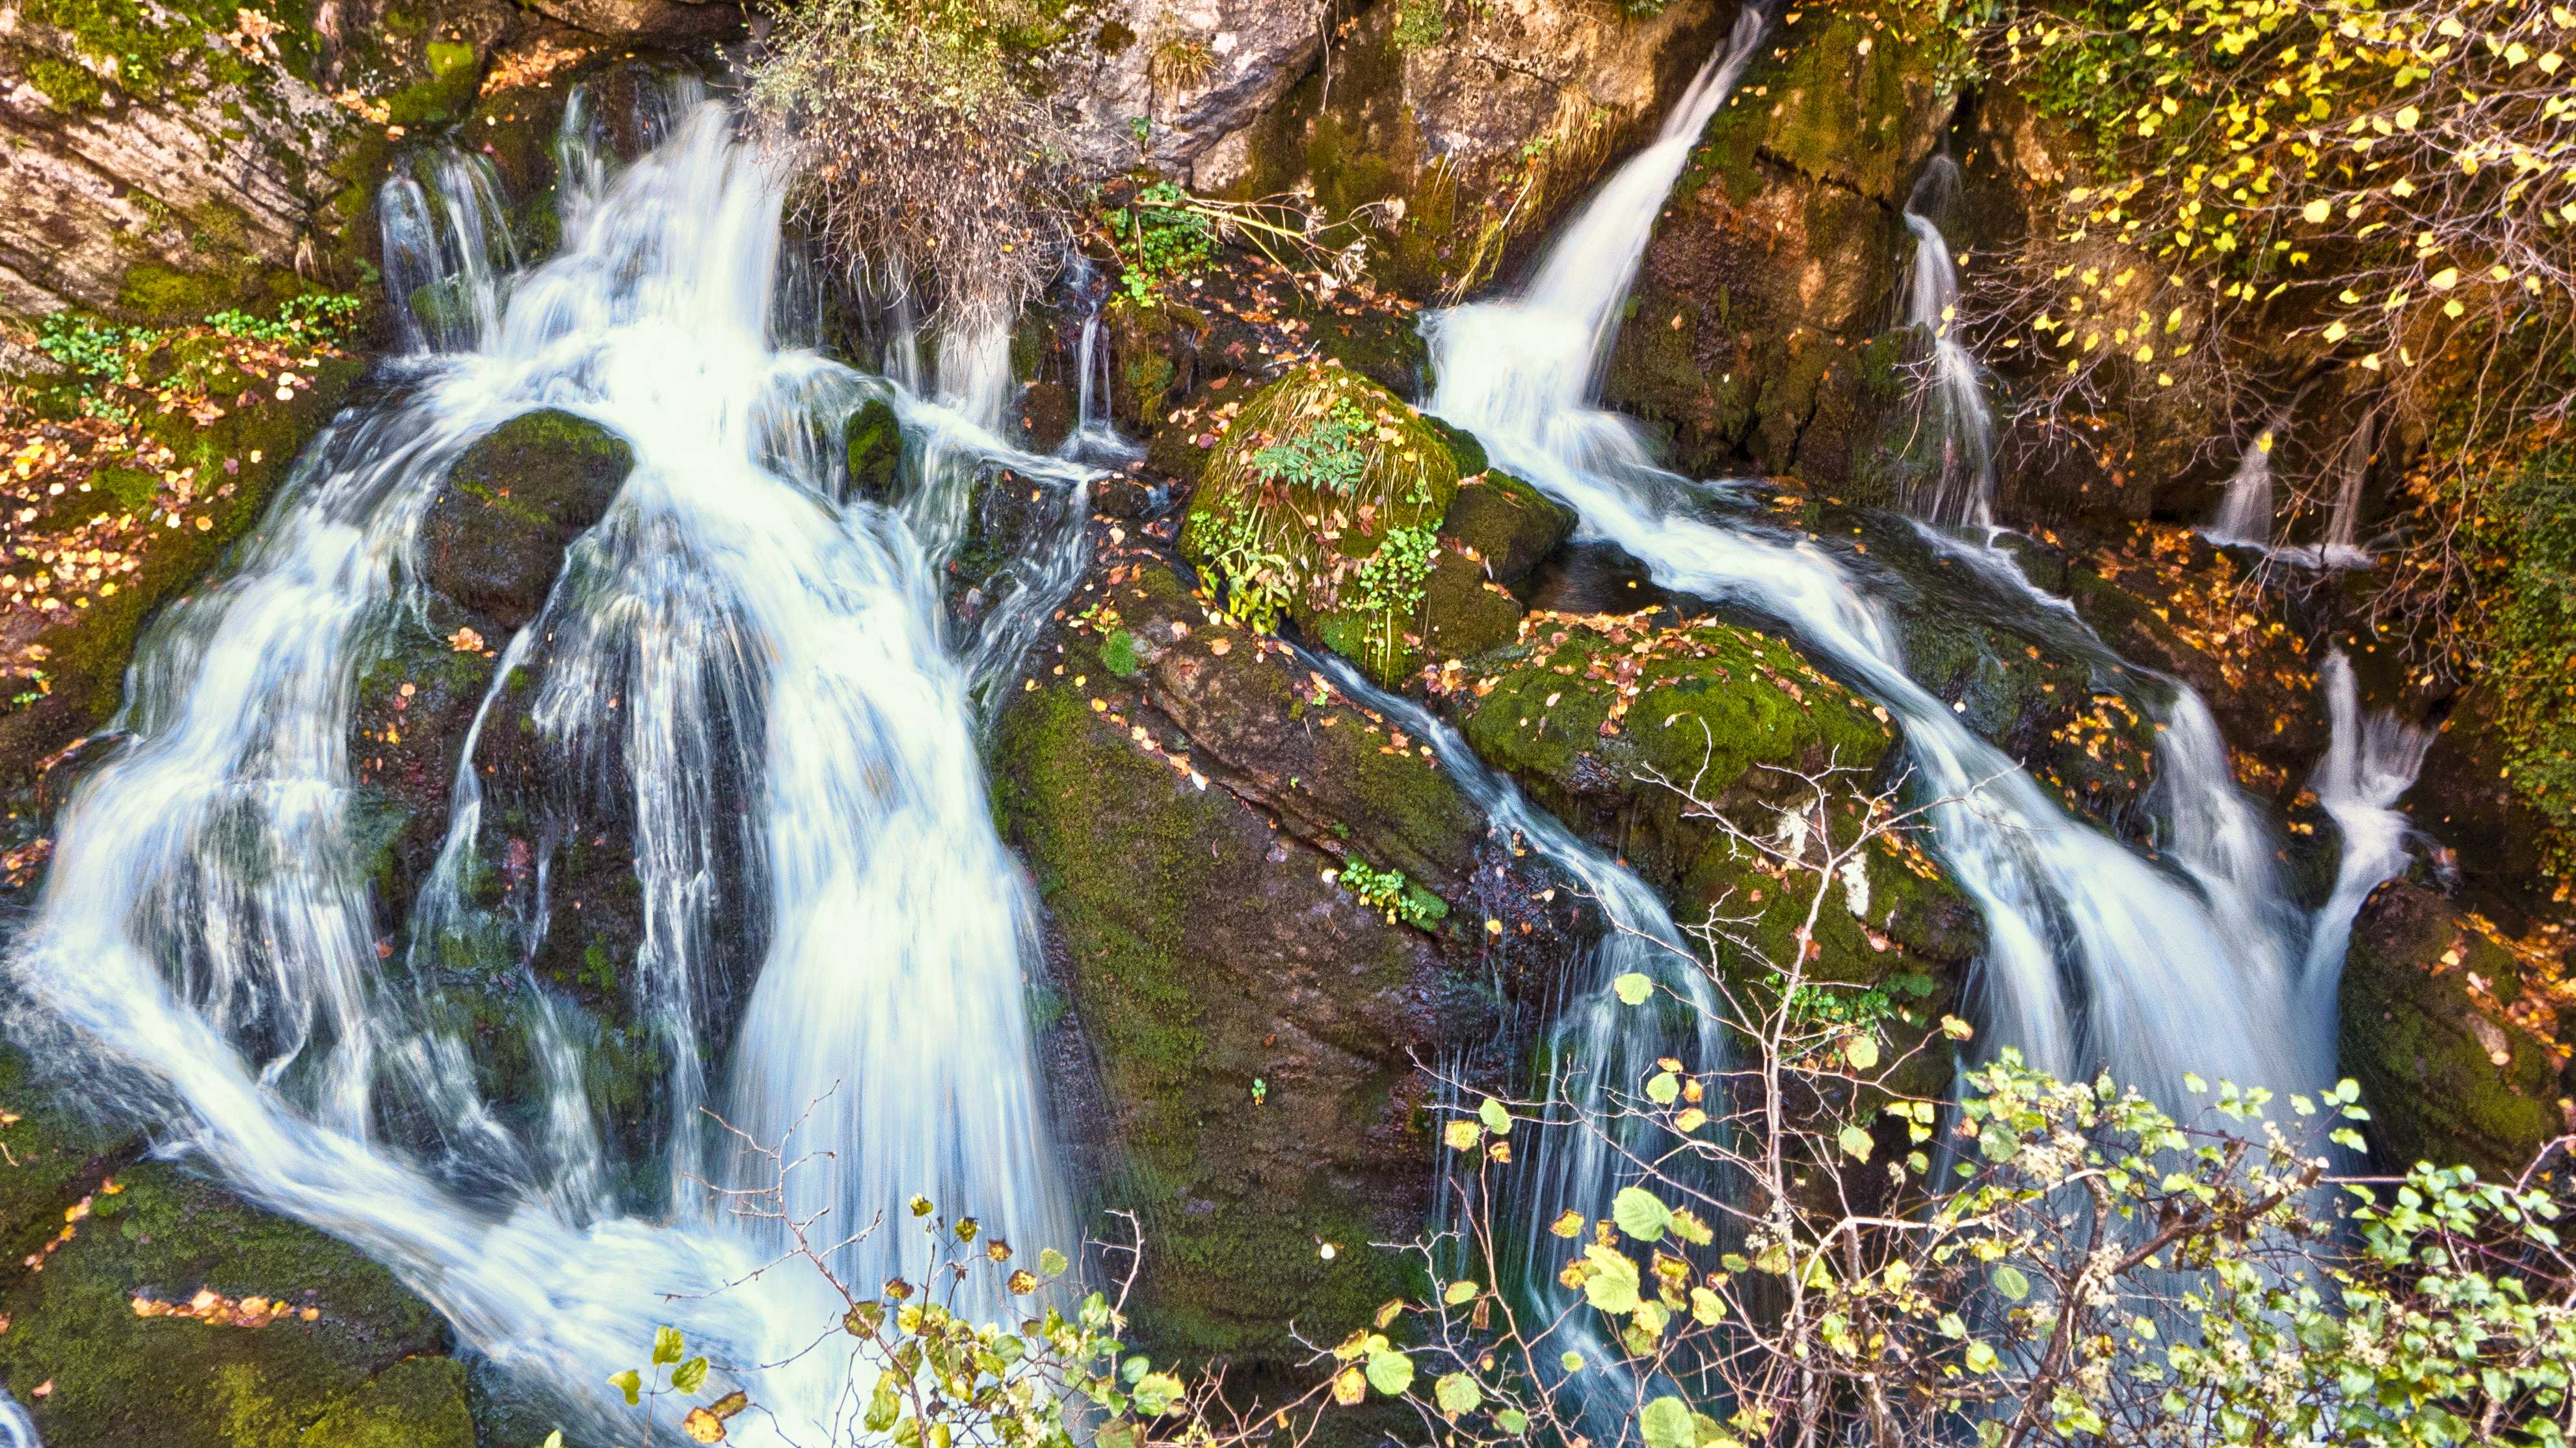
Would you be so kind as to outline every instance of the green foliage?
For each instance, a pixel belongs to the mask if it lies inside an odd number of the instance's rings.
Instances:
[[[1311,422],[1279,443],[1261,449],[1253,455],[1252,467],[1265,481],[1312,487],[1347,497],[1357,486],[1368,459],[1361,443],[1375,434],[1375,423],[1365,410],[1346,398],[1335,401],[1324,417]]]
[[[230,308],[205,317],[205,325],[224,335],[287,345],[315,345],[341,341],[363,310],[363,302],[354,295],[334,293],[307,293],[281,302],[275,320],[262,319]]]
[[[838,1334],[855,1342],[855,1376],[867,1396],[857,1425],[869,1440],[913,1448],[1074,1448],[1079,1443],[1138,1448],[1151,1437],[1214,1445],[1216,1440],[1200,1413],[1207,1396],[1124,1345],[1125,1319],[1105,1294],[1092,1291],[1068,1311],[1044,1299],[1065,1294],[1070,1263],[1053,1247],[1026,1264],[971,1217],[943,1220],[927,1197],[914,1197],[909,1210],[930,1245],[924,1283],[896,1277],[872,1291],[852,1291],[794,1231],[796,1249],[844,1300]],[[613,1374],[607,1381],[650,1422],[671,1408],[662,1401],[705,1398],[677,1414],[680,1433],[701,1444],[725,1439],[728,1421],[753,1405],[744,1389],[727,1388],[706,1356],[691,1354],[678,1328],[659,1328],[647,1365]],[[946,1298],[970,1274],[990,1274],[1004,1295],[1031,1303],[1028,1315],[1009,1323],[977,1323],[953,1310]]]
[[[1445,0],[1400,0],[1389,42],[1399,51],[1417,49],[1435,45],[1448,37],[1448,25]]]
[[[1352,578],[1354,602],[1368,631],[1362,661],[1387,674],[1402,651],[1402,635],[1418,614],[1437,552],[1437,538],[1432,527],[1417,526],[1392,528],[1376,551],[1360,560]]]
[[[1347,857],[1337,872],[1337,882],[1374,909],[1382,911],[1390,923],[1399,922],[1426,929],[1434,927],[1449,914],[1447,903],[1407,879],[1402,870],[1376,868],[1357,855]]]
[[[2551,862],[2562,871],[2576,870],[2576,646],[2576,485],[2576,451],[2555,443],[2525,458],[2492,487],[2483,538],[2498,559],[2488,605],[2480,618],[2480,652],[2488,664],[2482,680],[2497,693],[2496,716],[2506,749],[2507,774],[2515,791],[2548,822]]]
[[[1122,265],[1120,285],[1138,306],[1155,306],[1167,284],[1195,274],[1213,258],[1217,238],[1211,217],[1192,206],[1189,194],[1173,182],[1157,182],[1139,189],[1129,206],[1112,209],[1103,218]]]
[[[1266,539],[1261,508],[1247,497],[1235,497],[1193,514],[1191,520],[1204,562],[1222,590],[1228,612],[1257,632],[1274,632],[1290,601],[1299,576],[1297,561]]]
[[[1582,1337],[1614,1351],[1561,1350],[1557,1325],[1498,1312],[1494,1290],[1449,1265],[1405,1312],[1415,1319],[1419,1369],[1437,1380],[1428,1403],[1462,1445],[1543,1440],[1617,1412],[1640,1441],[1663,1448],[1744,1448],[1801,1425],[1822,1441],[1913,1445],[1975,1440],[2143,1448],[2205,1424],[2215,1442],[2426,1447],[2562,1444],[2576,1354],[2576,1292],[2548,1192],[2421,1164],[2400,1184],[2346,1183],[2339,1248],[2317,1138],[2358,1147],[2356,1086],[2288,1098],[2185,1078],[2207,1105],[2191,1126],[2111,1082],[2058,1083],[2006,1052],[1968,1075],[1956,1126],[1963,1150],[1952,1189],[1873,1227],[1836,1204],[1774,1204],[1716,1231],[1670,1174],[1709,1145],[1700,1107],[1654,1091],[1664,1143],[1631,1142],[1632,1158],[1664,1163],[1618,1194],[1604,1221],[1569,1213],[1552,1227],[1568,1255],[1559,1281],[1581,1293]],[[1796,1128],[1792,1138],[1836,1140],[1858,1173],[1872,1152],[1871,1108],[1855,1104]],[[1463,1113],[1444,1135],[1491,1173],[1511,1157]],[[1885,1103],[1926,1166],[1933,1103]],[[1343,1345],[1344,1360],[1376,1351],[1376,1338]]]

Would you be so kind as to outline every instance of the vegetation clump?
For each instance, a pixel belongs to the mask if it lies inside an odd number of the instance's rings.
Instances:
[[[1234,617],[1266,632],[1291,615],[1326,643],[1384,680],[1404,671],[1437,548],[1435,533],[1459,487],[1458,464],[1443,436],[1384,390],[1334,366],[1315,364],[1293,371],[1250,400],[1227,428],[1211,456],[1182,536],[1182,551],[1211,574]]]
[[[793,179],[793,203],[816,233],[885,291],[914,293],[969,327],[1001,326],[1050,279],[1070,236],[1064,121],[1056,105],[1036,91],[1026,70],[1029,51],[1053,37],[1048,8],[1029,0],[822,0],[770,10],[771,32],[753,66],[748,98],[753,134]]]

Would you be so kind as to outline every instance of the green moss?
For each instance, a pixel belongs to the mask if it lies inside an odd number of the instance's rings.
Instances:
[[[1755,834],[1767,832],[1778,809],[1806,802],[1805,786],[1785,771],[1844,766],[1865,786],[1892,758],[1896,736],[1865,701],[1814,670],[1787,644],[1753,630],[1717,622],[1659,630],[1645,620],[1533,615],[1518,644],[1467,664],[1476,679],[1464,701],[1464,733],[1479,755],[1515,774],[1539,802],[1592,834],[1610,834],[1620,854],[1674,901],[1678,917],[1695,920],[1711,905],[1745,918],[1753,949],[1721,960],[1756,989],[1769,982],[1770,964],[1795,959],[1793,936],[1815,884],[1781,881],[1705,820],[1686,813],[1679,786]],[[1836,882],[1819,926],[1811,977],[1869,985],[1923,965],[1915,951],[1947,964],[1972,958],[1976,944],[1962,903],[1919,854],[1891,847],[1868,852],[1866,919],[1855,916],[1846,886]],[[1836,815],[1836,834],[1858,830],[1856,807]]]
[[[853,413],[844,427],[844,447],[850,485],[857,494],[883,501],[891,498],[900,479],[904,442],[898,417],[885,399],[872,396]]]
[[[303,1448],[322,1441],[399,1442],[410,1448],[466,1448],[473,1441],[456,1366],[396,1369],[411,1359],[446,1350],[447,1330],[433,1312],[357,1251],[300,1225],[264,1214],[169,1164],[147,1163],[117,1174],[117,1192],[99,1191],[75,1234],[6,1297],[13,1330],[0,1337],[0,1371],[12,1384],[53,1382],[43,1399],[24,1398],[48,1441],[176,1448]],[[318,1312],[314,1322],[290,1318],[256,1329],[135,1313],[136,1297],[183,1303],[202,1288],[236,1300],[257,1296]],[[323,1423],[369,1434],[347,1440],[309,1436]]]
[[[329,361],[313,371],[314,387],[299,391],[294,401],[241,408],[202,430],[181,416],[148,416],[147,431],[174,454],[173,468],[195,468],[200,478],[225,478],[233,485],[230,497],[203,496],[190,515],[207,519],[212,527],[169,529],[144,552],[142,568],[114,595],[97,598],[70,623],[55,626],[41,638],[54,654],[55,693],[86,719],[104,720],[118,702],[123,673],[144,619],[168,595],[201,575],[255,519],[308,440],[328,418],[363,367],[352,361]]]
[[[97,106],[104,97],[104,86],[95,73],[77,63],[50,56],[33,56],[24,62],[24,72],[27,78],[59,108],[72,111],[86,110]]]
[[[1150,1256],[1139,1332],[1165,1352],[1286,1365],[1300,1358],[1284,1327],[1338,1338],[1397,1287],[1392,1263],[1364,1246],[1375,1237],[1334,1169],[1379,1119],[1405,1063],[1364,1060],[1350,1022],[1328,1027],[1300,1014],[1301,1028],[1336,1032],[1325,1082],[1278,1068],[1286,976],[1329,962],[1330,1013],[1359,1012],[1368,998],[1406,996],[1420,936],[1380,920],[1319,879],[1318,856],[1283,843],[1226,789],[1193,789],[1088,706],[1108,671],[1093,642],[1077,634],[1065,646],[1066,675],[1017,698],[1000,725],[993,772],[997,812],[1029,863],[1067,965],[1066,981],[1121,1117],[1120,1155],[1102,1191],[1105,1204],[1142,1212]],[[1229,709],[1285,709],[1285,698],[1229,695]],[[1398,773],[1371,740],[1365,756],[1382,780]],[[1338,732],[1360,758],[1359,729],[1346,722]],[[1251,1086],[1269,1077],[1265,1102]]]

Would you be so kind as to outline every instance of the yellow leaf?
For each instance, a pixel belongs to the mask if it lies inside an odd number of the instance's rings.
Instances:
[[[2323,335],[2324,340],[2330,344],[2337,343],[2344,339],[2349,333],[2347,325],[2338,319],[2326,328]]]
[[[2303,218],[2311,224],[2323,224],[2331,217],[2332,205],[2329,200],[2320,199],[2309,202],[2303,209]]]
[[[2446,267],[2433,275],[2429,280],[2429,284],[2434,290],[2447,291],[2456,286],[2461,278],[2457,267]]]
[[[692,1407],[683,1419],[682,1427],[687,1436],[698,1444],[714,1444],[724,1439],[727,1431],[724,1423],[705,1407]]]

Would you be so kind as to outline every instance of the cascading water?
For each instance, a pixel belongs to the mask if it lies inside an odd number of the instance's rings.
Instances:
[[[851,1359],[807,1348],[840,1308],[802,1268],[759,1271],[781,1239],[675,1180],[668,1215],[633,1216],[603,1186],[603,1125],[581,1094],[581,1047],[534,1012],[550,1097],[535,1126],[505,1124],[414,995],[378,972],[378,926],[353,831],[349,731],[354,681],[380,623],[417,607],[412,531],[454,458],[500,420],[545,405],[591,417],[629,440],[636,466],[602,522],[576,545],[539,621],[511,642],[494,694],[528,662],[547,680],[533,715],[549,749],[624,777],[651,937],[633,972],[637,1014],[680,1036],[716,923],[744,919],[764,946],[727,1078],[692,1085],[675,1063],[674,1113],[709,1099],[754,1138],[815,1152],[783,1204],[831,1242],[920,1191],[1026,1249],[1077,1245],[1051,1153],[1023,1002],[1032,923],[1020,873],[994,837],[970,724],[966,672],[943,645],[936,578],[908,518],[848,497],[808,435],[833,436],[867,381],[770,341],[780,196],[719,105],[680,105],[666,143],[571,206],[566,254],[517,278],[472,269],[480,237],[459,237],[427,284],[488,295],[494,308],[473,352],[411,361],[392,399],[340,420],[315,444],[232,578],[174,610],[137,656],[121,750],[86,779],[57,821],[57,851],[35,916],[10,961],[21,1039],[44,1037],[253,1200],[342,1237],[383,1261],[500,1366],[554,1383],[578,1410],[609,1413],[604,1375],[639,1359],[659,1322],[679,1322],[767,1412],[735,1420],[736,1440],[816,1441],[849,1410]],[[440,877],[425,890],[414,935],[435,931],[472,854],[479,803],[469,750]],[[950,448],[1045,472],[941,406],[904,397],[907,427],[937,427]],[[871,1286],[906,1267],[893,1228],[834,1251],[845,1280]],[[674,1120],[671,1168],[746,1183],[698,1122]],[[742,782],[738,823],[707,818],[727,779]],[[389,255],[423,213],[388,205]],[[381,1123],[426,1119],[420,1138],[387,1139]],[[787,424],[802,398],[828,414]]]
[[[2268,952],[2249,952],[2200,894],[2079,821],[1906,674],[1894,634],[1845,572],[1814,542],[1698,516],[1693,485],[1657,468],[1631,423],[1590,403],[1594,369],[1669,185],[1705,113],[1676,122],[1606,185],[1552,249],[1524,294],[1435,314],[1425,322],[1439,384],[1430,409],[1476,434],[1501,466],[1530,479],[1578,511],[1584,533],[1624,547],[1668,590],[1735,603],[1779,618],[1900,718],[1940,852],[1985,919],[1989,940],[1981,990],[1989,1045],[2017,1045],[2036,1065],[2065,1077],[2102,1069],[2170,1104],[2183,1100],[2186,1071],[2288,1090],[2330,1080],[2332,1060],[2310,1060],[2274,1024],[2290,1006],[2288,971]],[[1750,48],[1738,38],[1722,71]]]
[[[1904,323],[1928,341],[1930,372],[1923,389],[1925,402],[1936,412],[1942,447],[1939,472],[1917,488],[1911,509],[1918,518],[1937,527],[1991,527],[1996,486],[1993,413],[1983,370],[1957,333],[1957,307],[1960,290],[1955,261],[1931,214],[1945,208],[1959,187],[1958,166],[1946,154],[1929,160],[1908,201],[1903,220],[1917,241],[1908,284]]]
[[[2310,785],[2341,835],[2341,851],[2334,888],[2317,915],[2312,948],[2304,964],[2302,989],[2321,1006],[2322,1019],[2331,1022],[2351,925],[2374,890],[2405,868],[2411,821],[2393,807],[2414,782],[2434,734],[2387,711],[2363,715],[2354,673],[2348,657],[2339,650],[2331,652],[2320,671],[2320,685],[2330,704],[2332,728],[2328,750]]]
[[[1602,909],[1607,928],[1586,964],[1566,981],[1567,1004],[1548,1028],[1548,1058],[1559,1065],[1547,1092],[1600,1130],[1567,1127],[1538,1135],[1524,1186],[1511,1207],[1511,1228],[1525,1246],[1522,1265],[1528,1289],[1547,1299],[1564,1332],[1593,1364],[1617,1364],[1595,1315],[1561,1312],[1581,1297],[1558,1284],[1546,1225],[1571,1208],[1588,1220],[1607,1219],[1614,1194],[1643,1175],[1620,1149],[1629,1142],[1613,1108],[1658,1057],[1679,1056],[1698,1070],[1715,1069],[1727,1056],[1723,1018],[1712,986],[1661,900],[1639,876],[1577,839],[1559,820],[1532,805],[1510,779],[1487,767],[1454,729],[1420,705],[1376,689],[1343,659],[1329,657],[1315,661],[1343,693],[1396,722],[1406,735],[1429,741],[1451,781],[1484,812],[1491,830],[1522,842],[1558,869]],[[1642,1008],[1625,1007],[1613,995],[1612,982],[1630,972],[1646,974],[1673,993]],[[1666,1181],[1673,1180],[1678,1164],[1664,1163]]]
[[[2201,531],[2214,543],[2269,549],[2275,517],[2275,486],[2272,468],[2272,454],[2288,425],[2286,412],[2269,419],[2243,451],[2239,464],[2226,487],[2218,513]]]

